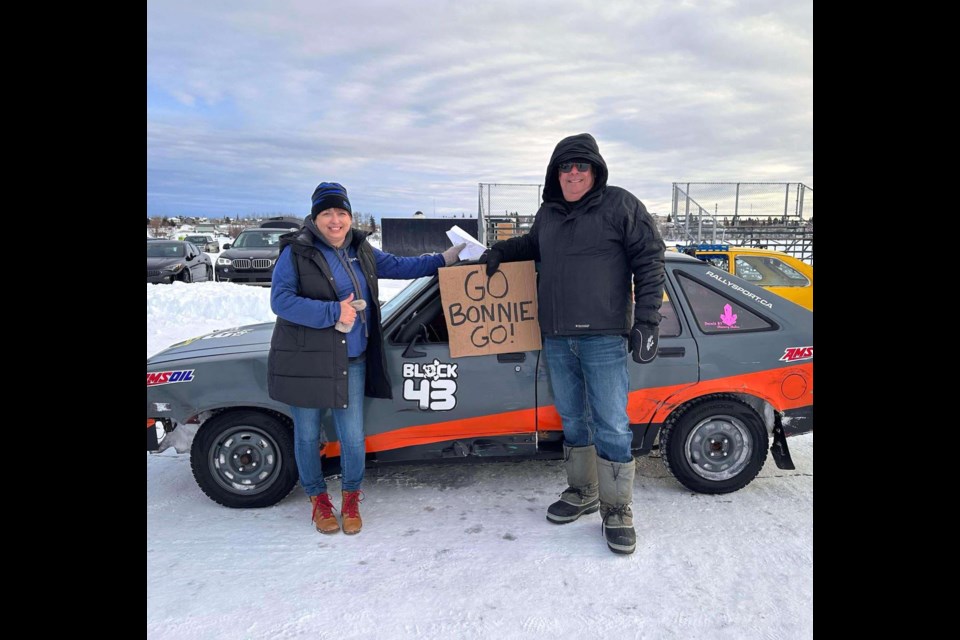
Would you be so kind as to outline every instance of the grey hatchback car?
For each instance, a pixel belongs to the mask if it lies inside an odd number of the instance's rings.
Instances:
[[[651,364],[628,362],[630,379],[628,412],[635,456],[657,452],[669,472],[691,491],[712,494],[734,492],[754,480],[770,452],[780,469],[793,469],[786,438],[813,431],[813,312],[752,283],[685,254],[667,252],[665,262],[666,277],[658,355]],[[384,345],[382,355],[392,381],[392,399],[364,398],[367,465],[478,459],[563,458],[563,431],[541,350],[452,358],[438,275],[417,279],[382,306]],[[229,507],[266,507],[277,503],[289,493],[298,480],[290,407],[271,399],[267,390],[267,363],[274,322],[230,328],[180,342],[147,359],[147,451],[189,451],[195,480],[212,500]],[[340,449],[329,413],[323,418],[325,473],[336,473]]]

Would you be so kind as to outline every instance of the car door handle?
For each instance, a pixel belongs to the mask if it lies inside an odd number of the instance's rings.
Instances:
[[[657,354],[658,357],[683,357],[685,354],[685,347],[662,347],[658,349]]]
[[[509,363],[524,362],[526,358],[526,352],[514,352],[512,353],[508,353],[498,354],[497,357],[498,362]]]

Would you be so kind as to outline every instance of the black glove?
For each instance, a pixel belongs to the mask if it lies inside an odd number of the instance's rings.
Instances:
[[[659,337],[659,326],[638,322],[634,324],[630,334],[630,349],[634,361],[638,363],[649,363],[657,356]]]
[[[482,264],[486,264],[486,274],[488,277],[493,275],[498,270],[503,257],[502,253],[499,249],[491,248],[486,251],[478,258],[478,262]]]

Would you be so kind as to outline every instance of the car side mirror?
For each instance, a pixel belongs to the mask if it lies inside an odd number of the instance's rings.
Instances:
[[[223,250],[227,250],[231,248],[231,244],[229,243],[225,243],[222,248]]]

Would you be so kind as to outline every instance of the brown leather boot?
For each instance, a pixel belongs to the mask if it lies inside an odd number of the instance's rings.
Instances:
[[[359,511],[359,504],[363,499],[362,491],[358,490],[354,491],[342,491],[342,504],[341,511],[343,519],[343,532],[346,534],[356,534],[361,530],[362,522]]]
[[[331,501],[328,493],[323,493],[316,496],[310,496],[309,498],[313,508],[312,519],[318,532],[325,534],[332,534],[340,531],[340,526],[336,518],[333,513],[334,508]]]

